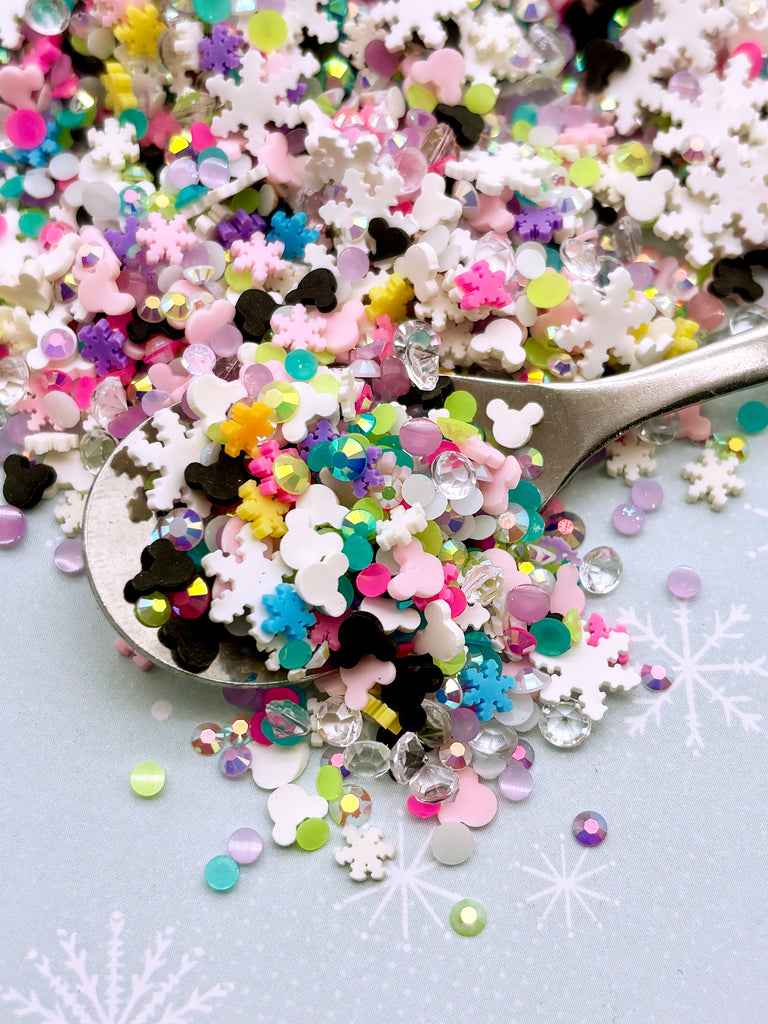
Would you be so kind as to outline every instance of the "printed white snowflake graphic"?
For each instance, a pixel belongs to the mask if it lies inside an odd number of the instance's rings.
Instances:
[[[166,965],[174,931],[172,927],[156,932],[153,943],[144,950],[140,971],[130,974],[129,988],[122,933],[125,921],[121,913],[113,913],[109,922],[109,938],[106,945],[103,974],[95,972],[88,962],[89,952],[79,947],[77,933],[58,930],[59,943],[64,955],[61,967],[57,969],[48,957],[32,949],[27,957],[46,982],[51,994],[47,999],[32,989],[26,996],[14,988],[0,989],[0,1001],[9,1004],[15,1016],[28,1018],[43,1024],[190,1024],[214,1009],[214,1001],[225,997],[232,989],[232,984],[218,984],[202,993],[197,986],[185,996],[186,976],[196,968],[203,954],[198,948],[181,955],[176,968],[159,973]]]
[[[768,509],[754,507],[747,502],[744,506],[745,510],[751,512],[755,515],[768,520]],[[768,551],[768,542],[750,550],[747,553],[750,558],[754,558],[758,555]],[[754,537],[758,531],[765,533],[765,524],[760,524],[757,531],[750,533]]]
[[[406,865],[406,858],[403,822],[399,822],[396,859],[387,865],[387,875],[385,880],[367,885],[364,890],[344,899],[335,909],[375,896],[379,896],[379,902],[368,921],[368,928],[373,927],[387,907],[397,898],[400,905],[403,946],[404,951],[410,951],[410,913],[415,901],[419,903],[443,932],[446,939],[452,937],[447,925],[447,911],[442,918],[427,899],[427,894],[439,896],[452,902],[459,900],[461,896],[422,879],[422,875],[439,866],[435,860],[424,861],[431,835],[427,835],[411,862]],[[360,933],[360,938],[368,938],[367,933]]]
[[[679,629],[679,639],[670,642],[655,629],[650,614],[642,622],[633,609],[620,609],[620,621],[627,626],[633,644],[647,644],[658,656],[672,682],[672,686],[662,693],[639,697],[633,703],[644,710],[626,718],[631,736],[643,734],[649,721],[653,720],[660,726],[663,709],[673,704],[679,694],[683,695],[686,705],[685,721],[688,727],[686,745],[697,757],[705,747],[697,701],[702,697],[719,706],[729,727],[737,720],[745,732],[761,731],[762,715],[745,707],[752,703],[752,697],[745,695],[733,695],[725,691],[730,678],[736,675],[767,677],[766,655],[746,661],[728,650],[733,642],[743,641],[745,633],[735,628],[751,620],[745,606],[732,606],[724,619],[718,610],[712,628],[704,633],[700,641],[694,640],[689,606],[683,603],[671,614]],[[712,680],[724,675],[727,679],[722,684]],[[724,646],[727,651],[719,658],[718,654]]]
[[[571,870],[566,867],[565,836],[560,835],[560,866],[556,867],[552,860],[543,852],[538,844],[533,845],[548,870],[515,862],[515,867],[538,879],[548,883],[545,888],[526,897],[518,906],[522,907],[540,901],[546,901],[546,905],[536,927],[543,930],[544,923],[561,899],[566,930],[569,938],[573,936],[573,916],[574,904],[578,904],[586,913],[600,930],[602,925],[588,901],[611,903],[618,905],[618,901],[583,883],[616,864],[612,861],[582,871],[586,857],[594,858],[594,852],[585,848]]]

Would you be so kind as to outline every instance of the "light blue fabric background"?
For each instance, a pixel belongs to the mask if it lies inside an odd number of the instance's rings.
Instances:
[[[217,690],[178,681],[160,670],[143,674],[113,650],[113,632],[100,615],[85,578],[64,578],[52,564],[53,547],[60,540],[50,503],[32,512],[24,543],[2,551],[4,636],[0,657],[3,694],[0,850],[3,901],[0,934],[0,1023],[22,1020],[52,1024],[183,1024],[209,1018],[239,1024],[363,1024],[433,1024],[451,1019],[496,1024],[688,1021],[749,1022],[765,1019],[766,892],[766,724],[765,717],[768,536],[768,437],[759,434],[741,471],[747,487],[721,514],[685,503],[680,467],[699,453],[686,441],[656,451],[665,500],[637,538],[621,538],[610,524],[611,511],[629,492],[600,467],[582,473],[566,492],[566,502],[588,525],[583,551],[603,542],[617,547],[626,565],[622,582],[611,596],[591,599],[587,608],[657,640],[632,643],[632,661],[663,662],[677,680],[666,696],[642,692],[608,697],[609,711],[582,748],[563,752],[548,747],[535,729],[534,791],[524,804],[501,803],[496,821],[478,832],[474,857],[455,869],[433,863],[428,849],[414,862],[434,826],[402,814],[403,792],[387,778],[371,782],[375,822],[398,847],[395,888],[389,881],[354,883],[332,857],[341,832],[333,825],[331,843],[316,853],[278,849],[271,841],[265,794],[249,778],[231,782],[188,745],[192,728],[206,718],[224,722],[233,712]],[[264,853],[230,893],[214,894],[203,881],[203,866],[243,826],[257,827],[265,839]],[[488,928],[477,938],[460,938],[448,928],[448,911],[456,898],[478,899],[488,911]],[[155,759],[167,767],[167,788],[154,800],[139,800],[128,788],[129,769],[143,759]],[[569,833],[573,816],[589,808],[605,815],[610,833],[601,847],[584,850]],[[677,563],[695,566],[704,581],[699,596],[685,606],[666,592],[666,575]],[[716,426],[733,427],[741,396],[709,405]],[[158,722],[150,711],[157,700],[171,702],[171,717]],[[319,755],[315,751],[302,783],[312,788]],[[136,984],[145,995],[129,1007]],[[767,401],[768,388],[749,394]]]

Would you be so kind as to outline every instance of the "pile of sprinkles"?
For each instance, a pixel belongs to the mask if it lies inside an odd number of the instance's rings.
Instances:
[[[497,398],[488,405],[494,432],[484,435],[473,397],[440,373],[468,368],[525,381],[588,381],[675,358],[714,336],[766,322],[759,273],[768,266],[768,6],[760,0],[661,0],[625,4],[551,0],[392,0],[363,4],[338,0],[4,0],[0,21],[0,453],[4,470],[0,547],[23,540],[26,513],[51,496],[64,536],[54,558],[63,573],[82,571],[81,519],[91,483],[106,460],[137,484],[124,515],[146,525],[146,545],[124,592],[141,626],[155,630],[181,670],[202,676],[217,657],[258,657],[275,683],[248,687],[248,676],[223,692],[238,711],[230,723],[201,723],[191,745],[231,779],[250,774],[268,796],[273,844],[318,850],[341,828],[335,859],[355,880],[382,879],[394,852],[383,822],[372,823],[370,780],[389,773],[415,817],[437,820],[429,846],[441,864],[463,864],[474,850],[474,831],[494,819],[498,793],[512,803],[531,793],[535,746],[523,735],[533,729],[560,749],[581,745],[607,712],[606,692],[674,686],[663,665],[631,665],[627,631],[586,608],[588,596],[610,593],[621,581],[621,557],[611,546],[580,553],[586,526],[556,498],[541,509],[542,454],[530,444],[532,424]],[[716,433],[698,407],[652,422],[608,447],[604,466],[632,489],[611,515],[617,533],[629,538],[662,503],[662,487],[652,479],[655,447],[683,438],[698,448],[682,467],[688,501],[706,500],[718,511],[745,486],[737,472],[768,416],[765,404],[747,401],[733,426]],[[204,869],[212,889],[228,890],[263,850],[257,831],[242,827]],[[487,922],[483,906],[468,898],[451,908],[450,925],[461,935],[478,935]],[[129,780],[137,796],[156,797],[166,781],[161,765],[142,761]],[[608,825],[595,810],[573,819],[574,839],[588,848],[604,841]],[[701,582],[694,568],[679,566],[666,581],[677,600],[694,598]],[[314,745],[323,750],[312,784],[299,785]],[[152,667],[121,638],[117,649]]]

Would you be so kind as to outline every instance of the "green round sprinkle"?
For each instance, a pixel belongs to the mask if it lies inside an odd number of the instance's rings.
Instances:
[[[4,198],[17,198],[24,192],[24,180],[22,175],[17,175],[6,180],[0,187],[0,195]]]
[[[226,154],[221,148],[214,146],[204,148],[198,155],[197,159],[198,165],[207,159],[217,159],[228,163],[229,159]]]
[[[224,21],[231,15],[231,5],[230,0],[194,0],[193,6],[196,14],[203,22],[210,24],[216,24]]]
[[[768,408],[764,403],[757,401],[750,401],[740,407],[737,414],[737,420],[740,427],[744,430],[750,433],[757,433],[768,427]]]
[[[20,215],[18,222],[19,231],[30,238],[37,238],[44,227],[48,222],[48,217],[42,213],[37,211],[26,211]]]
[[[157,795],[163,788],[165,784],[165,771],[158,763],[150,761],[144,761],[135,766],[130,773],[130,786],[137,795],[147,798]]]
[[[571,635],[567,626],[561,621],[554,618],[546,617],[531,625],[530,632],[536,639],[536,650],[538,654],[555,657],[564,653],[571,647]]]
[[[312,353],[308,351],[294,350],[286,356],[285,363],[285,369],[295,380],[304,381],[309,381],[317,374],[318,362],[316,356]]]
[[[349,562],[349,568],[353,571],[359,571],[370,565],[373,559],[373,549],[371,545],[365,538],[355,534],[345,540],[342,549],[343,553],[347,558]]]
[[[313,851],[319,849],[327,843],[330,833],[329,825],[325,820],[318,818],[308,818],[299,824],[296,833],[296,841],[299,847],[307,851]]]
[[[363,498],[356,502],[352,507],[351,511],[363,510],[369,512],[376,521],[384,521],[385,515],[380,505],[372,498]]]
[[[469,86],[466,90],[464,96],[464,105],[471,112],[482,115],[490,112],[495,106],[497,98],[496,92],[490,85],[479,83]]]
[[[451,417],[466,423],[471,423],[477,411],[477,403],[474,397],[468,392],[459,390],[449,395],[445,402],[445,407]]]
[[[300,668],[306,665],[312,656],[312,650],[310,645],[304,640],[292,640],[286,642],[280,650],[278,654],[278,660],[281,666],[287,670]]]
[[[218,855],[209,860],[204,869],[204,875],[207,883],[214,891],[227,891],[233,887],[239,878],[239,867],[236,861],[229,855]]]
[[[137,140],[141,140],[145,135],[148,129],[149,122],[145,114],[141,111],[134,108],[122,112],[119,116],[118,120],[121,125],[128,123],[133,124]]]
[[[335,765],[329,764],[321,767],[318,773],[316,786],[318,794],[324,798],[329,802],[336,800],[341,796],[343,789],[343,779],[340,771]]]
[[[454,904],[449,913],[449,919],[452,929],[458,934],[464,936],[475,936],[481,933],[487,924],[487,914],[483,906],[476,901],[469,899],[463,899]]]

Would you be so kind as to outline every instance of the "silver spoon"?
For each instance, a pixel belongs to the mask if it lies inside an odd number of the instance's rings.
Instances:
[[[533,428],[530,444],[543,455],[543,472],[535,481],[544,506],[587,459],[625,432],[657,416],[768,381],[768,330],[757,328],[645,369],[585,383],[531,384],[493,378],[459,375],[449,377],[454,386],[473,395],[479,406],[474,420],[491,436],[493,427],[485,412],[490,400],[502,398],[511,409],[521,409],[533,401],[544,411],[541,421]],[[196,675],[180,669],[159,640],[157,630],[141,625],[123,594],[124,584],[138,572],[141,552],[149,542],[149,523],[132,521],[127,510],[136,486],[135,480],[117,471],[125,442],[117,447],[96,477],[85,510],[83,527],[86,561],[92,588],[108,619],[133,648],[156,663],[186,677],[224,686],[274,685],[285,681],[285,676],[269,672],[259,658],[243,650],[236,638],[226,645],[206,672]]]

